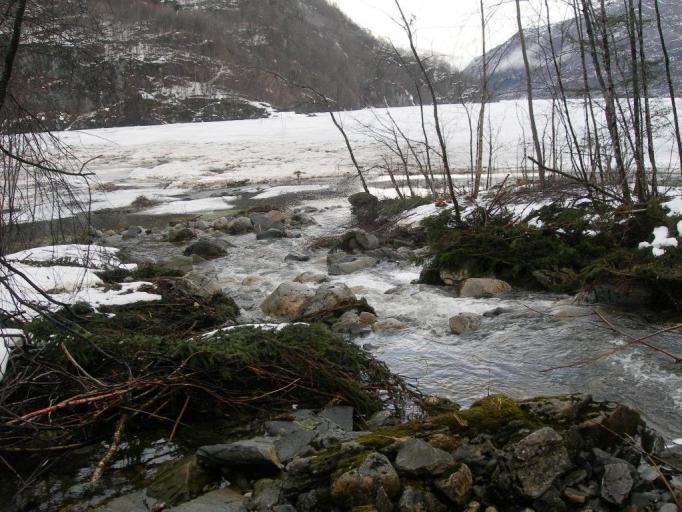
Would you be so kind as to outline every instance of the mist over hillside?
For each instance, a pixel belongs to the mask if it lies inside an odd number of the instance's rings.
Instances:
[[[549,97],[557,82],[552,55],[552,42],[561,68],[563,83],[569,94],[579,95],[584,88],[583,71],[580,59],[576,19],[572,19],[552,24],[550,32],[545,23],[538,27],[525,30],[525,37],[532,69],[536,94],[540,97]],[[516,34],[504,43],[490,50],[488,54],[490,70],[489,89],[496,98],[510,98],[526,95],[525,73],[519,36]],[[660,0],[662,23],[671,60],[674,81],[682,80],[682,4],[677,0]],[[649,64],[652,90],[667,94],[663,79],[663,60],[654,9],[651,3],[647,2],[642,4],[642,13],[645,20],[643,31],[646,55]],[[623,2],[614,2],[608,8],[608,15],[615,21],[624,17]],[[481,61],[480,57],[465,68],[465,73],[473,79],[480,79]],[[613,35],[617,46],[623,49],[627,47],[627,35],[620,30]],[[588,54],[587,59],[588,73],[595,87],[591,60]],[[627,81],[622,75],[629,71],[621,68],[618,72],[622,81]]]

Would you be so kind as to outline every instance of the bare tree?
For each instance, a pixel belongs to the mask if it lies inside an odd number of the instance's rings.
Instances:
[[[544,160],[543,152],[540,144],[535,115],[534,110],[534,99],[531,69],[527,51],[526,40],[524,32],[521,13],[520,0],[516,0],[516,7],[518,31],[526,78],[526,90],[528,106],[529,119],[536,157],[537,161],[543,164],[538,171],[539,179],[541,187],[544,187],[545,183]]]

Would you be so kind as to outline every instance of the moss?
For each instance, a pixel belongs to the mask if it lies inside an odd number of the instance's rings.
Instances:
[[[413,422],[401,426],[385,428],[364,436],[360,437],[356,440],[363,447],[374,450],[380,450],[392,444],[398,440],[414,436],[419,430],[421,423],[417,422]]]
[[[364,451],[356,452],[343,456],[339,459],[331,476],[331,480],[334,481],[343,474],[351,470],[359,467],[373,451],[369,450]]]
[[[541,218],[544,227],[540,228],[523,223],[511,224],[506,214],[483,221],[470,220],[468,224],[454,225],[448,211],[423,222],[431,252],[422,262],[428,261],[424,276],[438,279],[441,270],[454,271],[465,270],[471,278],[495,276],[525,288],[571,293],[605,284],[632,284],[651,289],[656,305],[682,310],[682,250],[669,250],[663,257],[653,258],[650,251],[637,248],[640,242],[651,240],[653,229],[658,226],[666,226],[674,233],[679,217],[668,217],[660,206],[654,203],[636,207],[634,212],[605,211],[583,208],[563,208],[557,205],[547,206],[529,216]]]
[[[463,442],[460,438],[452,435],[441,433],[437,433],[430,436],[426,441],[433,447],[441,449],[448,452],[453,452],[462,446]]]
[[[512,434],[523,428],[533,429],[539,426],[538,422],[530,418],[526,412],[522,410],[518,403],[512,399],[503,395],[492,395],[476,402],[468,409],[462,411],[446,413],[429,418],[428,422],[435,427],[447,427],[452,432],[464,434],[468,436],[475,436],[482,433],[491,433],[503,437],[507,434]]]

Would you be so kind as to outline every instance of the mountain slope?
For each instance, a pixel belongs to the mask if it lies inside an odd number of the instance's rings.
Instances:
[[[525,96],[525,77],[519,36],[517,34],[491,51],[489,55],[492,71],[490,77],[490,89],[494,96],[499,98]],[[578,94],[584,88],[583,71],[580,59],[576,21],[572,19],[559,23],[553,24],[551,30],[554,47],[561,64],[562,80],[569,93]],[[539,97],[551,95],[552,83],[556,83],[556,74],[551,54],[550,36],[546,26],[525,30],[525,36],[532,67],[534,84]],[[679,82],[682,78],[682,4],[677,0],[659,0],[667,46],[671,58],[674,82]],[[644,32],[645,48],[652,78],[652,90],[656,93],[667,93],[663,82],[664,71],[660,41],[655,21],[655,14],[652,1],[644,0],[643,4]],[[479,78],[481,70],[481,59],[477,58],[465,70],[465,74],[472,78]],[[608,15],[616,20],[623,16],[625,10],[621,1],[611,4]],[[621,28],[616,30],[614,36],[624,54],[629,52],[626,39],[627,35]],[[587,55],[588,74],[594,80],[591,58]],[[628,73],[627,64],[621,69],[624,74]]]
[[[14,85],[15,96],[27,110],[38,114],[48,126],[77,128],[260,117],[268,114],[264,102],[281,109],[313,109],[309,93],[286,83],[269,71],[277,72],[295,82],[311,85],[338,101],[337,108],[355,108],[367,105],[410,104],[412,82],[387,54],[387,46],[353,23],[335,7],[322,0],[87,0],[88,13],[70,18],[71,25],[80,36],[78,44],[65,44],[59,40],[35,36],[39,28],[30,26],[20,52],[20,63]],[[70,4],[69,0],[49,0],[59,13],[59,1]],[[446,83],[448,73],[440,73]]]

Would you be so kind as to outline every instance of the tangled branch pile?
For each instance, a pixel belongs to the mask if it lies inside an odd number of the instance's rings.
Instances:
[[[360,416],[379,410],[386,401],[400,408],[412,393],[402,381],[376,360],[353,344],[335,336],[322,325],[292,325],[278,331],[249,328],[220,330],[205,336],[199,332],[222,325],[236,316],[236,307],[230,299],[221,295],[204,298],[180,293],[178,287],[167,283],[162,289],[164,300],[158,303],[111,308],[105,313],[80,311],[79,328],[90,333],[86,336],[75,335],[74,331],[56,330],[54,324],[41,320],[30,327],[37,345],[34,349],[16,355],[0,393],[0,453],[31,452],[66,449],[119,433],[126,426],[143,426],[150,421],[167,425],[170,432],[190,423],[193,418],[222,417],[258,413],[296,404],[308,407],[320,407],[332,401],[353,405]]]

